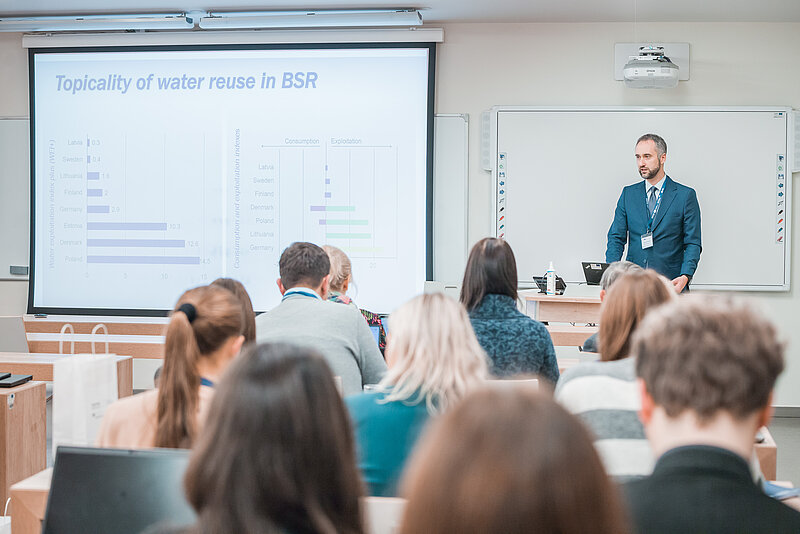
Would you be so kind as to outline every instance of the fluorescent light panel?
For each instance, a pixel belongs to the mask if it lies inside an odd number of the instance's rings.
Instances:
[[[279,28],[352,27],[422,26],[422,16],[420,12],[415,10],[320,10],[313,11],[210,12],[208,17],[201,18],[199,24],[200,28],[207,29],[256,29]]]
[[[92,31],[115,30],[179,29],[189,29],[194,27],[193,23],[188,22],[184,13],[168,13],[164,14],[131,14],[109,15],[89,15],[18,17],[0,18],[0,32],[36,32],[59,31]]]

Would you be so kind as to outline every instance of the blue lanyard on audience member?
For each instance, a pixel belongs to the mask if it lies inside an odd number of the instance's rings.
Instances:
[[[204,377],[201,377],[201,386],[203,386],[214,387],[214,383],[210,380]]]
[[[664,189],[664,184],[661,185],[663,186],[659,189],[659,193],[658,197],[657,202],[654,208],[653,213],[649,218],[648,223],[647,230],[648,234],[652,228],[652,224],[659,209]],[[645,195],[645,205],[647,210],[647,195]]]
[[[287,298],[292,295],[298,294],[310,297],[317,299],[321,298],[315,293],[311,291],[307,291],[300,289],[294,290],[296,289],[289,289],[284,295],[281,302],[282,302]]]

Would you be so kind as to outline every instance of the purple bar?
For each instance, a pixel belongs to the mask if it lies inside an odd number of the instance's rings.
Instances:
[[[88,205],[87,208],[87,213],[110,213],[110,206],[106,205]]]
[[[93,189],[89,188],[91,189],[87,189],[87,197],[102,197],[103,195],[103,190],[101,189]]]
[[[159,265],[196,265],[200,264],[200,257],[193,256],[87,256],[87,263],[96,264],[136,264]]]
[[[325,198],[331,198],[331,192],[325,192],[324,195]]]
[[[320,219],[319,221],[319,225],[323,226],[327,225],[327,219]]]
[[[87,230],[116,230],[125,231],[129,230],[134,231],[138,230],[151,231],[167,231],[167,223],[129,222],[87,222]]]
[[[99,180],[100,178],[100,172],[87,172],[87,180]]]
[[[325,211],[326,207],[324,206],[311,205],[310,207],[310,211],[315,212],[321,211]]]
[[[91,161],[91,156],[88,156],[87,154],[87,163],[90,163]]]
[[[326,178],[325,180],[325,184],[330,184],[331,182],[331,180]]]
[[[185,247],[185,240],[155,239],[87,239],[87,246],[92,247],[158,247],[181,248]]]

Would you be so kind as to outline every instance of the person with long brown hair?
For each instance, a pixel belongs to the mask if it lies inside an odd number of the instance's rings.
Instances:
[[[387,347],[388,372],[374,390],[348,397],[346,403],[354,424],[359,450],[359,463],[371,496],[393,496],[405,462],[429,418],[451,409],[468,392],[483,385],[487,375],[487,359],[472,330],[466,312],[457,302],[441,293],[417,296],[402,306],[391,315],[391,331]]]
[[[599,333],[599,345],[601,361],[583,363],[566,371],[557,384],[555,396],[568,410],[579,415],[593,433],[596,445],[608,473],[620,480],[639,478],[651,472],[655,460],[638,416],[640,401],[635,382],[635,362],[629,357],[632,335],[648,311],[677,297],[668,280],[651,270],[625,272],[610,288],[602,304]]]
[[[244,327],[242,333],[245,343],[250,343],[255,341],[256,336],[255,315],[250,297],[243,284],[238,280],[231,278],[217,278],[210,284],[225,288],[232,292],[238,299],[241,303],[244,316]]]
[[[188,533],[309,534],[364,534],[359,503],[362,487],[355,463],[355,448],[349,421],[329,366],[315,350],[291,345],[271,343],[249,346],[230,368],[220,383],[206,424],[191,457],[185,477],[186,496],[198,515],[197,525],[183,531]]]
[[[399,534],[482,534],[491,533],[520,534],[532,532],[570,534],[624,534],[627,530],[617,490],[608,479],[588,434],[579,421],[542,393],[520,388],[492,388],[473,393],[435,423],[421,440],[403,480],[401,493],[408,501],[400,527]]]
[[[190,448],[206,415],[214,390],[214,383],[241,349],[244,339],[241,333],[244,325],[242,306],[236,296],[228,290],[218,286],[204,286],[185,291],[176,305],[166,331],[163,369],[158,388],[120,400],[109,407],[103,419],[96,442],[98,446],[131,448],[148,447]]]
[[[553,344],[548,331],[543,325],[519,311],[516,306],[518,281],[516,262],[512,249],[505,240],[497,238],[484,238],[474,245],[468,258],[461,289],[460,300],[468,312],[475,334],[490,360],[490,372],[496,377],[507,377],[523,374],[535,374],[554,384],[558,380],[559,372]]]

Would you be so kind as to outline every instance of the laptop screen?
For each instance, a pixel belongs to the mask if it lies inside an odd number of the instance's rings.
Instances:
[[[186,526],[195,522],[195,513],[184,498],[182,481],[189,457],[189,451],[160,449],[152,450],[135,450],[58,447],[42,533],[68,533],[85,532],[127,534],[138,534],[152,525],[163,523],[172,526]]]

